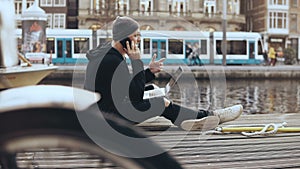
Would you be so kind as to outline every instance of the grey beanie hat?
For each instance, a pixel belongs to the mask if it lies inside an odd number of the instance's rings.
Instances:
[[[131,18],[126,16],[121,16],[123,17],[117,16],[118,17],[114,20],[113,25],[112,32],[113,36],[113,40],[118,41],[124,39],[136,31],[139,27],[139,26],[138,22]]]

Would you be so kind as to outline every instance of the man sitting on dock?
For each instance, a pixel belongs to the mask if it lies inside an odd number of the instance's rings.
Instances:
[[[215,128],[218,124],[233,120],[239,117],[243,111],[242,105],[237,105],[223,109],[213,111],[203,110],[195,110],[187,108],[171,102],[170,100],[164,97],[159,97],[148,99],[143,99],[145,84],[155,79],[155,73],[162,71],[163,60],[155,61],[156,56],[154,56],[147,69],[144,69],[144,65],[141,59],[140,49],[138,47],[138,43],[140,42],[139,25],[136,21],[129,17],[117,17],[113,23],[112,34],[113,32],[113,41],[88,51],[87,56],[89,60],[86,72],[85,89],[97,92],[101,94],[101,98],[98,104],[100,110],[110,115],[113,115],[126,120],[134,124],[140,123],[150,118],[157,116],[162,116],[168,119],[174,124],[185,130],[206,130]],[[132,73],[130,73],[125,56],[127,54],[131,62],[132,69]],[[128,37],[124,45],[120,42]]]

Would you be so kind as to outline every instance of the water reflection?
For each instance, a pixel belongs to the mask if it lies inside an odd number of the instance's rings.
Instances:
[[[236,104],[242,104],[244,107],[244,113],[248,114],[271,113],[300,113],[300,80],[227,80],[225,85],[227,85],[225,95],[224,91],[220,91],[215,87],[211,87],[210,81],[199,80],[196,84],[186,81],[185,85],[175,88],[171,92],[169,97],[175,101],[181,103],[186,106],[198,109],[198,108],[202,108],[207,109],[209,106],[213,109],[231,105]],[[160,84],[163,86],[164,81]]]
[[[236,104],[242,104],[244,107],[244,114],[291,113],[300,113],[300,80],[291,80],[285,79],[283,80],[231,80],[217,82],[212,85],[211,81],[203,80],[194,81],[188,80],[184,80],[179,86],[175,86],[168,96],[175,102],[177,102],[189,107],[197,109],[201,108],[204,109],[215,109]],[[72,82],[64,80],[58,81],[50,81],[46,79],[41,84],[49,84],[72,85]],[[167,81],[155,81],[154,83],[164,87]],[[75,87],[82,87],[82,79],[80,79],[74,84],[81,84]],[[224,87],[220,87],[221,85],[225,85],[225,92]]]

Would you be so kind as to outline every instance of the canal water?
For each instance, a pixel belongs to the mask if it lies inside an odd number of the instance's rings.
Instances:
[[[257,114],[280,113],[300,113],[300,80],[283,80],[227,80],[216,85],[209,81],[201,80],[197,80],[196,83],[186,81],[186,85],[182,85],[170,94],[170,98],[177,98],[177,101],[189,107],[209,109],[207,108],[215,109],[233,105],[236,104],[242,104],[244,107],[244,113],[249,114]],[[197,87],[192,87],[196,84]]]
[[[252,80],[245,79],[241,80],[229,80],[218,82],[213,82],[206,80],[188,81],[190,80],[183,81],[172,89],[168,96],[171,99],[175,102],[180,103],[185,106],[197,109],[216,109],[237,104],[242,104],[244,107],[244,114],[265,114],[272,113],[270,114],[283,113],[300,113],[300,80],[292,80],[288,79],[280,80]],[[73,85],[71,80],[56,80],[54,81],[45,79],[40,83],[45,84]],[[167,81],[156,81],[153,82],[159,86],[164,86]],[[76,82],[74,86],[78,87],[82,86],[82,79],[80,82]]]

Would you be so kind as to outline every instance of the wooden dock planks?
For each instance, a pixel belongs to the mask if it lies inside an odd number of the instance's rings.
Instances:
[[[145,130],[145,133],[168,151],[185,169],[221,169],[226,168],[230,169],[237,168],[251,168],[255,169],[260,168],[300,168],[300,133],[280,133],[269,136],[263,136],[247,137],[238,133],[226,134],[203,135],[201,131],[186,132],[173,125],[167,120],[159,116],[158,118],[139,125],[139,127]],[[108,161],[104,161],[95,156],[85,152],[70,151],[66,149],[54,149],[48,150],[39,149],[32,150],[18,154],[17,158],[18,164],[20,168],[26,168],[34,166],[38,166],[42,168],[73,168],[77,167],[82,168],[116,168]],[[234,125],[278,123],[287,122],[288,126],[300,127],[300,123],[298,122],[300,118],[300,114],[259,114],[255,115],[244,115],[234,121],[220,125],[223,126]]]
[[[159,117],[157,120],[143,125],[148,127],[148,135],[154,139],[159,144],[166,149],[181,163],[183,167],[190,169],[205,168],[285,168],[300,168],[300,133],[280,133],[268,136],[263,136],[247,137],[237,133],[229,134],[217,134],[204,136],[200,131],[186,132],[178,128],[173,126],[168,130],[165,129],[170,123]],[[288,126],[300,127],[300,114],[259,114],[257,115],[244,115],[232,122],[220,125],[223,126],[234,125],[280,123],[287,122]],[[158,130],[157,128],[162,128],[163,130]],[[152,124],[156,125],[156,129],[155,128]]]

